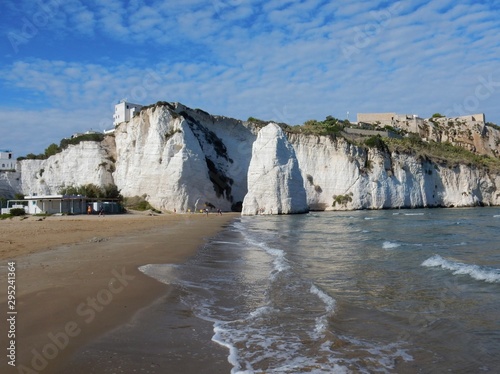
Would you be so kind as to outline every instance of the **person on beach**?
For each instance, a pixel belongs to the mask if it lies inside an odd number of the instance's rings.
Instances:
[[[205,208],[206,217],[207,216],[208,216],[209,211],[208,208]]]
[[[217,210],[218,215],[222,215],[222,212],[220,208]]]
[[[102,206],[99,212],[99,216],[104,216],[104,209]]]
[[[92,212],[92,207],[89,205],[87,209],[87,213],[89,216]]]

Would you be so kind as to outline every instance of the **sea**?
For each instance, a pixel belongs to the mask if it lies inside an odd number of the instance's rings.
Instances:
[[[179,265],[159,264],[142,266],[143,272],[182,291],[182,301],[197,317],[213,324],[213,335],[209,344],[219,344],[227,349],[227,358],[234,373],[500,373],[500,207],[394,210],[374,210],[311,213],[303,215],[242,217],[236,219],[187,262]]]

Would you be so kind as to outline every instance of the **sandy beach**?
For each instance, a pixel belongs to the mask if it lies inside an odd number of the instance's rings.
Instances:
[[[4,354],[0,360],[1,373],[63,373],[146,372],[153,373],[176,372],[218,372],[230,370],[225,349],[210,342],[211,326],[196,319],[179,302],[178,291],[144,275],[138,270],[139,266],[151,263],[178,263],[186,260],[237,215],[231,214],[205,216],[200,214],[185,215],[165,214],[159,215],[128,214],[115,216],[84,216],[15,218],[0,221],[0,310],[7,322],[0,325],[0,338],[3,350],[9,352],[11,340],[15,341],[15,367],[7,363],[13,359]],[[9,314],[7,299],[9,264],[13,260],[15,264],[15,314]]]

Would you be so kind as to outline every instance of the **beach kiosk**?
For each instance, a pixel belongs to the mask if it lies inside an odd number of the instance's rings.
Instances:
[[[80,195],[38,195],[36,196],[25,196],[25,200],[28,201],[28,213],[31,214],[83,214],[86,212],[87,204],[87,197]]]

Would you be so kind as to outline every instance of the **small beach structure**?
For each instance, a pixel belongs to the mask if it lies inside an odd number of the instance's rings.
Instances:
[[[87,207],[87,197],[79,195],[38,195],[36,196],[25,196],[24,200],[28,202],[27,207],[27,214],[82,214],[86,213]]]
[[[112,198],[90,198],[80,195],[35,195],[31,196],[27,196],[22,200],[7,200],[7,208],[2,208],[1,214],[10,214],[10,209],[21,208],[25,210],[26,214],[89,214],[87,213],[95,214],[101,213],[112,214],[120,214],[125,212],[119,200]]]

